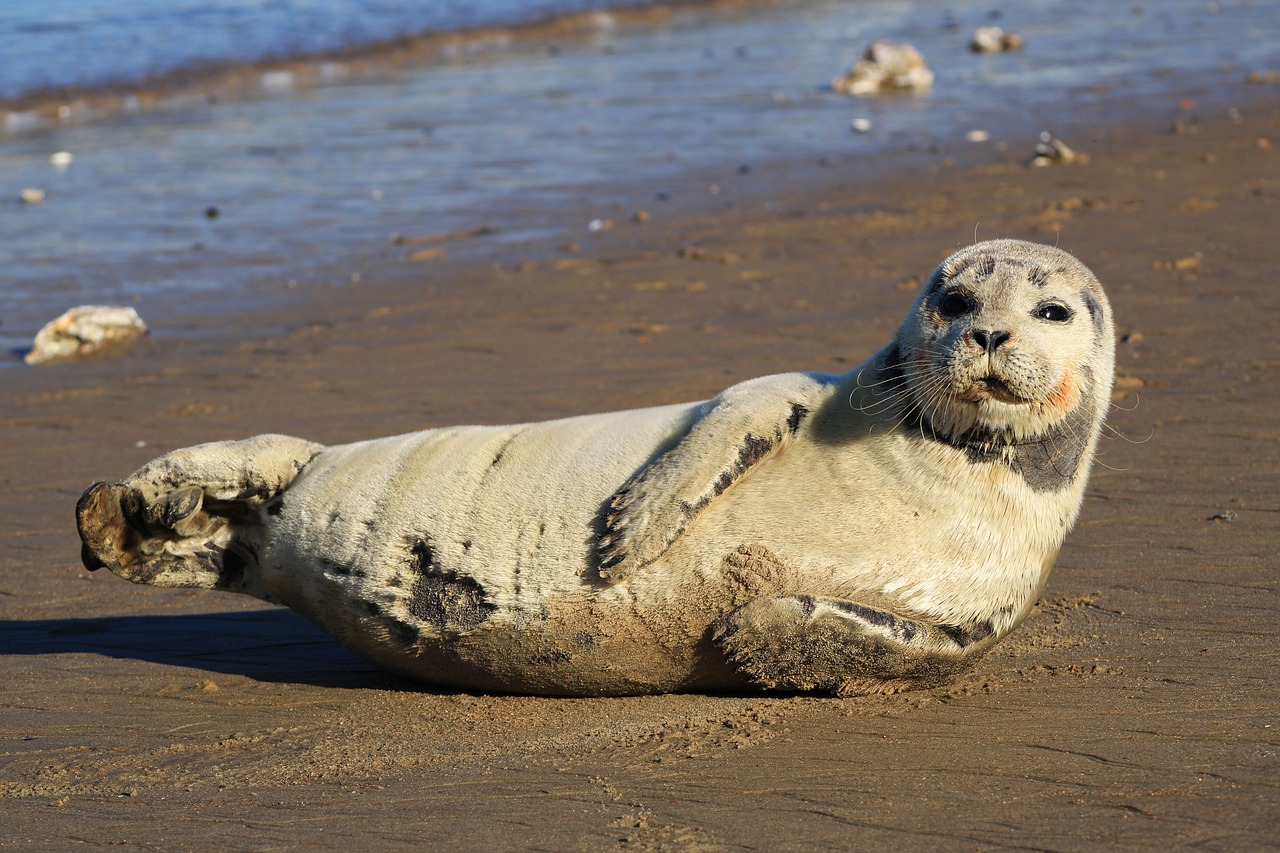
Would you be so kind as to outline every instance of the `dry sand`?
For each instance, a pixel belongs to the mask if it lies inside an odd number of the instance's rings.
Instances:
[[[1179,135],[1162,128],[1112,128],[1068,140],[1092,155],[1089,164],[1030,170],[1018,162],[938,169],[851,188],[832,167],[777,164],[751,172],[754,194],[727,187],[712,209],[658,210],[646,225],[621,221],[573,254],[552,246],[486,255],[475,239],[444,242],[451,257],[407,262],[410,246],[367,270],[360,283],[272,301],[247,314],[170,319],[145,346],[114,358],[3,372],[0,516],[0,843],[64,849],[78,844],[172,848],[299,849],[342,846],[498,850],[845,850],[872,846],[1081,850],[1120,847],[1274,848],[1280,835],[1280,602],[1277,598],[1280,437],[1280,112],[1271,100],[1246,109],[1244,123],[1207,123]],[[1058,241],[1093,267],[1107,287],[1121,328],[1117,404],[1081,517],[1035,614],[970,675],[940,690],[862,699],[695,695],[589,700],[476,695],[421,687],[379,674],[293,614],[220,594],[147,589],[80,568],[71,510],[90,481],[121,476],[166,448],[275,430],[332,443],[448,423],[516,421],[706,397],[747,376],[797,369],[847,370],[889,338],[922,274],[979,235]]]

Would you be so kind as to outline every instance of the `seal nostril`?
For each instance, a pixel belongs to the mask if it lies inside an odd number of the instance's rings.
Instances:
[[[972,340],[981,348],[987,352],[992,353],[1005,342],[1010,339],[1011,333],[1007,331],[991,331],[978,329],[974,329],[971,333]]]

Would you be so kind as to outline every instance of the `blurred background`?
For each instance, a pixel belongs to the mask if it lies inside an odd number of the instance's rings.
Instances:
[[[493,0],[393,3],[386,0],[0,0],[0,333],[7,348],[22,345],[43,322],[75,303],[150,303],[149,313],[243,308],[262,294],[326,285],[358,286],[363,270],[406,239],[458,231],[485,235],[463,251],[563,234],[585,241],[616,218],[718,193],[706,174],[741,183],[761,161],[830,157],[844,173],[876,175],[884,153],[917,150],[935,157],[1027,158],[1044,129],[1069,142],[1076,117],[1115,106],[1117,118],[1186,123],[1200,112],[1229,109],[1214,92],[1276,62],[1279,2],[1048,0],[1000,4],[970,0],[816,0],[647,4],[615,0]],[[858,99],[832,90],[832,79],[848,70],[873,39],[914,44],[936,76],[931,91]],[[1022,50],[981,56],[968,48],[972,32],[981,25],[1001,25],[1026,40]]]

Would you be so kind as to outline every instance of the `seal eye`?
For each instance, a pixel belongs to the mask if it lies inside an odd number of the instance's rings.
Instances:
[[[944,318],[951,319],[961,316],[971,311],[974,306],[972,298],[960,291],[951,291],[940,300],[937,307],[938,311]]]
[[[1072,315],[1071,311],[1063,305],[1055,303],[1050,303],[1038,307],[1033,313],[1034,317],[1054,322],[1065,322],[1071,319]]]

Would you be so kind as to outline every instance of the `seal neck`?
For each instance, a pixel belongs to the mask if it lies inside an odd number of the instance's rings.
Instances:
[[[883,380],[879,385],[900,399],[897,428],[914,440],[942,444],[963,452],[969,461],[1004,464],[1022,476],[1035,491],[1057,491],[1075,481],[1088,446],[1092,443],[1096,406],[1091,393],[1082,394],[1080,403],[1043,433],[1016,439],[1010,431],[979,425],[955,434],[936,428],[909,390],[900,352],[896,344],[885,356],[882,370]]]

